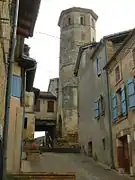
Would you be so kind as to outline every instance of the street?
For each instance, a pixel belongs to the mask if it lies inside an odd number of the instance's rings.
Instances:
[[[45,153],[41,155],[41,159],[40,161],[32,162],[30,164],[31,167],[30,168],[32,172],[44,172],[63,173],[73,172],[76,174],[77,180],[124,180],[133,179],[123,175],[119,175],[116,173],[108,169],[106,169],[99,165],[90,158],[87,157],[83,155],[77,154],[68,154],[62,153],[64,154],[52,153]],[[25,165],[24,167],[24,171],[28,171],[28,167],[27,169]]]

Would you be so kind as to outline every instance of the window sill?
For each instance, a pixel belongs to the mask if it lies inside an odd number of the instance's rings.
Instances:
[[[126,116],[122,117],[124,116],[119,116],[117,121],[116,121],[112,124],[118,124],[126,119],[127,119],[127,114]]]

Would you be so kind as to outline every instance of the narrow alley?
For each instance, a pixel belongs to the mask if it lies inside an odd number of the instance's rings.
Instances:
[[[40,161],[30,162],[26,165],[24,162],[24,166],[23,171],[28,172],[26,171],[37,172],[44,172],[62,173],[75,173],[76,175],[76,179],[79,180],[129,180],[133,178],[127,177],[124,175],[120,175],[115,172],[114,172],[109,169],[103,167],[99,165],[95,162],[92,159],[80,154],[68,154],[62,153],[64,154],[54,153],[45,153],[41,155],[41,157]]]

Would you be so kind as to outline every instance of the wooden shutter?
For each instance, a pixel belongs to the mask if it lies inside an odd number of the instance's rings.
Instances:
[[[54,101],[48,101],[47,112],[54,112]]]
[[[128,102],[129,104],[128,105],[129,109],[135,109],[135,88],[134,79],[131,79],[127,81],[128,95]]]
[[[127,114],[127,107],[126,100],[125,87],[124,87],[122,88],[121,89],[121,112],[123,116],[126,116]]]
[[[100,102],[96,101],[94,102],[94,106],[95,118],[99,118],[99,103]]]
[[[113,120],[117,121],[116,120],[118,119],[118,115],[117,102],[117,97],[115,93],[112,95],[112,116]]]
[[[21,97],[21,77],[17,76],[13,76],[12,79],[12,96],[19,98]]]

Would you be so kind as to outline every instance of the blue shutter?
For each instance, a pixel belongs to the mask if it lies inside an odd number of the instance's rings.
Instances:
[[[125,87],[124,87],[122,88],[121,89],[121,112],[123,116],[126,116],[127,114],[127,109],[126,100]]]
[[[96,101],[94,102],[94,106],[95,118],[98,118],[99,116],[99,103],[100,102]]]
[[[128,102],[129,104],[128,105],[129,109],[134,109],[135,107],[135,87],[134,80],[132,79],[127,81],[128,89]]]
[[[112,116],[113,120],[115,120],[116,121],[118,117],[118,113],[117,104],[117,98],[116,94],[113,94],[112,97]]]
[[[12,76],[12,96],[20,98],[21,96],[21,78],[18,76]]]

